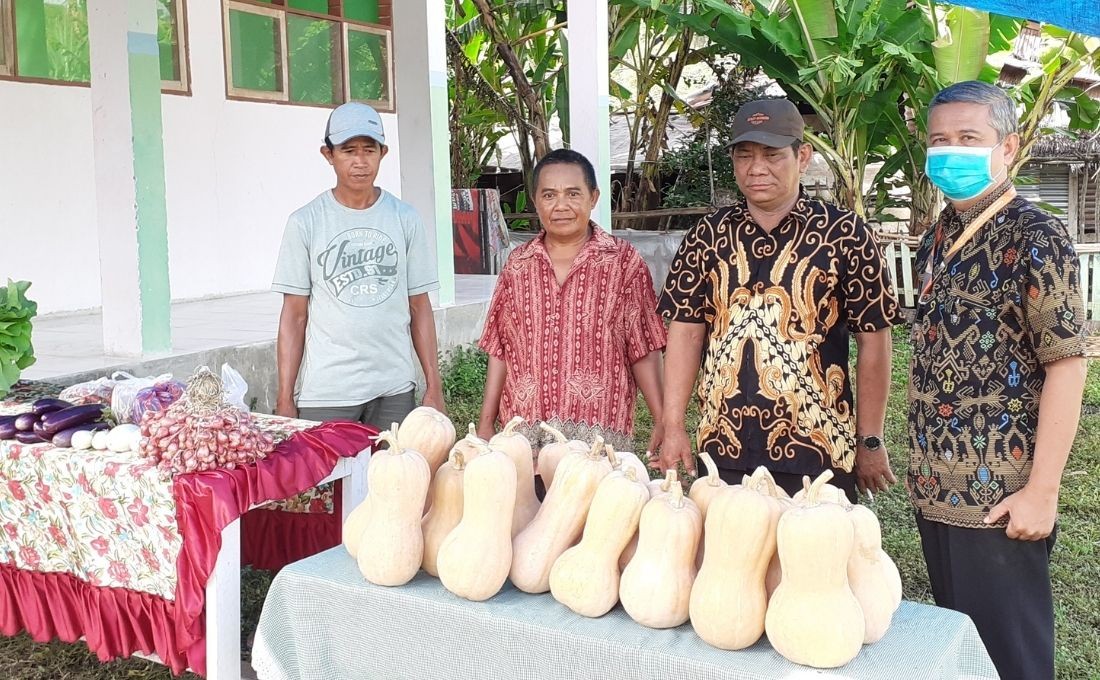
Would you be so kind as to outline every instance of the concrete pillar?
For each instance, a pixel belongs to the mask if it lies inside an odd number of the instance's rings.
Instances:
[[[601,197],[593,218],[606,230],[611,230],[610,99],[609,95],[608,18],[608,0],[568,0],[568,42],[569,110],[571,147],[584,155],[595,165]]]
[[[438,302],[444,306],[455,302],[452,214],[451,209],[451,179],[449,163],[448,90],[445,33],[445,4],[440,0],[402,0],[393,4],[394,58],[396,67],[395,88],[399,134],[402,199],[414,206],[432,234],[440,281]]]
[[[102,300],[104,349],[107,354],[136,355],[168,351],[171,345],[167,228],[156,0],[123,0],[88,3],[91,78],[92,122]]]

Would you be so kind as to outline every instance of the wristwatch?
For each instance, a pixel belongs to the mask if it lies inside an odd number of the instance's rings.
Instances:
[[[874,435],[868,435],[866,436],[858,436],[857,439],[858,443],[864,447],[867,451],[875,451],[881,448],[883,443],[881,437]]]

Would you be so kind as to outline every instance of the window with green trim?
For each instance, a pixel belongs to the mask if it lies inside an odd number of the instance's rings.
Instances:
[[[263,100],[306,105],[331,106],[348,101],[365,101],[384,111],[393,111],[392,80],[392,32],[389,28],[391,0],[223,0],[228,95],[234,98]]]
[[[91,74],[88,21],[88,0],[0,0],[0,78],[52,83],[89,84]],[[158,19],[158,37],[162,90],[169,92],[187,92],[189,88],[186,54],[185,0],[156,0]]]

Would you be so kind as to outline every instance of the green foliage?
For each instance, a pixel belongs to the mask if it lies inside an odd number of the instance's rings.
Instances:
[[[696,113],[694,122],[697,131],[689,143],[677,150],[666,152],[660,159],[661,176],[666,178],[662,196],[662,207],[670,208],[714,205],[710,184],[713,178],[715,195],[735,195],[737,190],[727,146],[730,140],[729,125],[736,111],[745,103],[764,96],[764,89],[753,84],[759,70],[716,64],[710,66],[718,77],[718,83],[713,90],[710,105]],[[695,222],[695,218],[686,218],[670,227],[684,228]]]
[[[31,339],[32,329],[31,319],[37,314],[37,304],[24,296],[31,283],[25,281],[15,282],[9,279],[7,287],[0,287],[0,397],[6,395],[19,378],[21,371],[32,365],[35,361]]]

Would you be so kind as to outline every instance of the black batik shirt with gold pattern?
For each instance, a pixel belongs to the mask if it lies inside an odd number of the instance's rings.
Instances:
[[[849,332],[874,332],[888,327],[898,320],[897,302],[878,245],[870,228],[855,214],[801,194],[790,214],[768,234],[753,220],[744,201],[707,216],[685,236],[671,266],[659,308],[670,321],[707,324],[708,338],[698,389],[702,409],[697,442],[722,467],[749,471],[763,464],[773,471],[812,475],[830,467],[848,474],[854,469],[855,423],[849,374]]]
[[[911,455],[907,482],[912,503],[925,519],[963,527],[980,528],[991,507],[1026,484],[1031,471],[1045,363],[1083,354],[1083,316],[1076,251],[1062,223],[1022,198],[1016,197],[941,266],[941,260],[965,227],[1012,186],[1008,182],[962,215],[949,206],[941,216],[942,242],[934,250],[932,289],[917,309],[912,338],[908,425]],[[926,272],[936,238],[936,226],[924,237],[916,256],[917,272]]]

